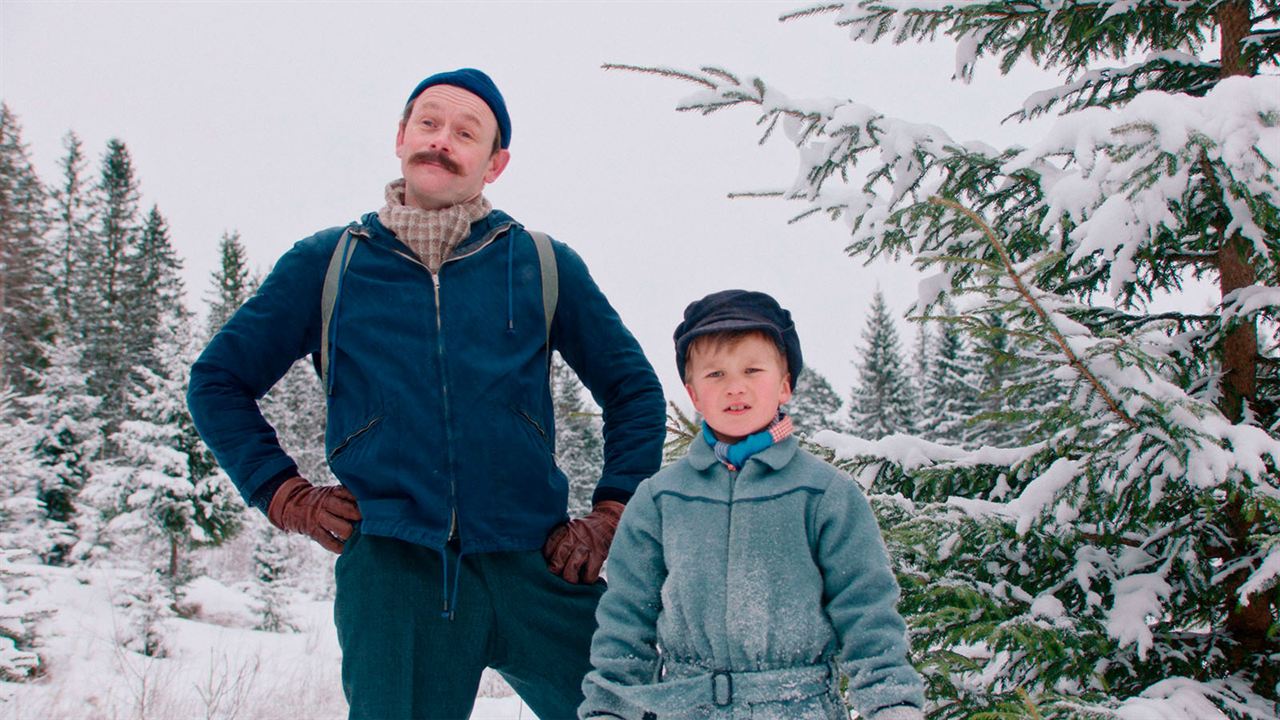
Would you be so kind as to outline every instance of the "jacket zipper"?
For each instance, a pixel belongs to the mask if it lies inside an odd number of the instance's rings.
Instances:
[[[441,279],[438,272],[434,274],[417,256],[392,248],[391,251],[424,269],[432,280],[435,305],[435,315],[437,334],[437,354],[441,375],[441,394],[445,423],[446,445],[450,479],[450,514],[448,539],[453,539],[458,531],[456,478],[454,473],[453,439],[451,433],[451,415],[449,401],[448,382],[445,376],[445,353],[440,302]],[[486,247],[516,224],[508,223],[491,230],[488,235],[464,255],[447,258],[442,265],[467,257]],[[361,228],[360,233],[363,237],[368,238],[368,233]]]
[[[465,255],[448,258],[441,264],[441,272],[432,273],[418,258],[409,258],[426,270],[432,279],[437,335],[437,355],[441,376],[441,395],[445,424],[447,455],[449,466],[450,490],[450,516],[447,540],[452,540],[457,536],[458,524],[456,473],[452,432],[451,411],[448,380],[446,376],[445,351],[441,307],[441,275],[443,265],[473,254],[486,247],[512,226],[508,224],[495,229],[472,250]],[[444,599],[444,611],[449,611],[448,598]]]
[[[733,506],[736,483],[740,470],[727,470],[729,478],[729,487],[727,507],[728,514],[726,532],[724,577],[725,581],[725,593],[729,592],[730,565],[733,543]],[[727,613],[723,621],[723,635],[725,643],[725,656],[727,664],[729,656],[728,649],[731,642]],[[726,598],[726,612],[728,608],[727,596]]]
[[[454,462],[449,388],[448,380],[445,376],[445,356],[442,332],[442,318],[440,308],[440,279],[438,273],[432,273],[428,270],[433,285],[435,314],[437,333],[437,353],[441,377],[441,400],[445,423],[447,458],[449,465],[450,493],[450,517],[447,541],[454,539],[457,529],[457,507],[455,466]],[[447,596],[444,601],[444,610],[448,612],[448,601]]]

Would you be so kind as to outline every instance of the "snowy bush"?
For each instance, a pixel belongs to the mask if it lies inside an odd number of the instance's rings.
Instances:
[[[30,571],[29,567],[15,561],[29,554],[26,550],[0,549],[0,681],[24,680],[36,676],[41,670],[40,657],[32,650],[37,640],[36,628],[40,621],[54,613],[54,609],[41,600],[37,591],[41,583]]]

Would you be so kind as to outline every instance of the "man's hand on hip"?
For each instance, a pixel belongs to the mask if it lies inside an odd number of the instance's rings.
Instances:
[[[344,543],[350,536],[353,529],[352,522],[360,520],[361,516],[354,497],[345,487],[338,485],[317,487],[300,477],[294,477],[285,481],[275,493],[269,505],[267,516],[272,524],[284,531],[307,535],[331,552],[341,553]]]
[[[571,520],[552,531],[543,549],[549,570],[571,583],[594,583],[599,577],[601,569],[606,558],[620,518],[625,507],[623,503],[615,501],[602,501],[594,505],[592,512],[581,518]]]

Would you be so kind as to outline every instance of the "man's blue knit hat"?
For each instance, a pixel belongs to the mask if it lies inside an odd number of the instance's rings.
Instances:
[[[684,375],[688,348],[696,337],[712,333],[754,330],[759,330],[770,336],[784,349],[793,389],[803,365],[800,343],[790,313],[779,305],[775,299],[765,293],[735,289],[714,293],[690,304],[684,311],[684,319],[674,332],[677,368],[682,379]]]
[[[501,148],[509,148],[511,136],[511,122],[503,97],[492,79],[482,71],[471,68],[462,68],[456,70],[438,73],[427,77],[418,84],[409,96],[406,106],[411,105],[424,90],[435,85],[449,85],[464,89],[478,96],[489,106],[496,118],[500,136]]]

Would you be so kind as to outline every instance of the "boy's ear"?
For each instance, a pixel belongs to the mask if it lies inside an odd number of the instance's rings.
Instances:
[[[685,383],[685,387],[686,391],[696,411],[701,414],[705,415],[701,406],[697,392],[692,384]]]
[[[692,384],[686,383],[684,386],[688,395],[690,399],[696,406],[698,402],[696,390]]]
[[[783,380],[782,386],[780,392],[780,398],[779,405],[785,405],[791,400],[793,393],[789,373]]]

